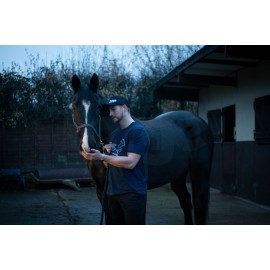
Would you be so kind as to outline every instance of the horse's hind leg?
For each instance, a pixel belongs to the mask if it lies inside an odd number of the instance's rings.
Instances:
[[[193,155],[192,160],[190,166],[190,176],[192,184],[192,201],[193,205],[194,213],[195,224],[207,224],[208,218],[208,213],[210,186],[210,176],[212,159],[213,149],[213,137],[210,131],[206,129],[204,129],[196,135],[192,141],[193,146]]]
[[[179,200],[179,202],[184,213],[185,224],[187,225],[191,225],[193,224],[192,213],[192,209],[191,196],[187,188],[186,184],[186,180],[187,172],[183,173],[183,174],[172,181],[171,184],[172,189],[177,196]]]
[[[208,217],[208,210],[210,190],[210,182],[209,177],[210,179],[211,161],[211,151],[208,150],[211,148],[207,148],[197,151],[196,155],[190,170],[190,175],[192,183],[192,199],[194,210],[195,224],[206,224]]]
[[[207,223],[208,214],[209,194],[209,175],[208,170],[196,168],[191,170],[192,190],[192,196],[193,200],[194,212],[195,224],[199,224],[202,225]]]

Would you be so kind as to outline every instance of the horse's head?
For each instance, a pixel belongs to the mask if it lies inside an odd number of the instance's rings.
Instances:
[[[91,148],[100,149],[101,147],[101,104],[104,99],[98,93],[99,79],[97,75],[94,73],[90,80],[90,83],[86,85],[82,85],[80,79],[75,74],[72,78],[72,82],[73,96],[72,106],[73,114],[73,121],[76,127],[79,134],[80,140],[80,147],[86,151],[89,152]]]

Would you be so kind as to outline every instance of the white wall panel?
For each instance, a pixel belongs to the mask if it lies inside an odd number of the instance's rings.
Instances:
[[[241,70],[238,74],[238,87],[228,87],[212,86],[206,89],[200,89],[199,114],[203,119],[207,121],[207,113],[209,110],[220,109],[235,104],[236,112],[236,141],[254,141],[253,134],[255,126],[255,118],[253,104],[255,98],[270,94],[270,61],[263,61],[258,66]]]

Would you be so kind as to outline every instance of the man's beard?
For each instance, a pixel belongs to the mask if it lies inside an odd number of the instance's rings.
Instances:
[[[113,117],[112,119],[114,124],[119,124],[123,118],[123,114],[121,117],[117,118],[118,117]]]

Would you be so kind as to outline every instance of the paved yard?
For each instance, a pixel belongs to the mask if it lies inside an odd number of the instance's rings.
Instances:
[[[81,187],[80,191],[75,191],[67,187],[61,186],[55,186],[39,188],[32,186],[23,191],[18,189],[10,190],[0,190],[0,224],[13,225],[63,225],[68,224],[77,225],[98,225],[100,221],[101,210],[101,206],[96,196],[94,187]],[[257,205],[247,201],[224,194],[215,189],[211,189],[210,205],[209,212],[209,224],[218,225],[270,225],[270,208]],[[148,191],[147,216],[147,225],[183,225],[183,215],[178,203],[178,200],[168,185],[163,187]]]

